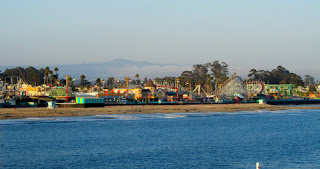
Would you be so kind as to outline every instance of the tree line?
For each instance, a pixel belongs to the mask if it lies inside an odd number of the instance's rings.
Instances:
[[[54,86],[55,85],[59,82],[58,77],[58,73],[59,69],[56,67],[52,70],[51,71],[49,67],[39,69],[39,70],[31,66],[27,68],[18,67],[10,69],[6,69],[5,71],[0,74],[0,78],[8,83],[17,83],[17,80],[20,79],[29,84],[38,85],[46,84],[49,85],[49,84]]]
[[[228,63],[215,60],[211,63],[201,64],[196,64],[192,66],[192,70],[184,70],[179,77],[172,77],[155,78],[154,81],[159,84],[175,85],[178,79],[179,81],[179,86],[185,87],[186,89],[191,90],[200,84],[207,92],[211,92],[220,85],[230,78],[229,75],[229,68]],[[10,69],[6,69],[2,74],[0,71],[0,78],[4,81],[15,83],[17,82],[18,77],[20,78],[28,84],[39,85],[45,84],[54,86],[63,85],[66,83],[66,79],[59,79],[58,68],[56,67],[52,70],[48,67],[37,69],[31,66],[27,68],[18,67]],[[294,84],[297,86],[314,86],[315,82],[314,78],[309,75],[305,75],[304,82],[300,76],[291,72],[282,66],[278,66],[272,71],[251,69],[249,72],[247,81],[252,81],[254,80],[263,81],[268,84]],[[85,80],[85,75],[81,74],[79,87],[83,87],[85,86],[90,87],[91,83]],[[114,77],[109,77],[106,82],[106,87],[111,88],[115,87],[115,81]],[[135,79],[131,79],[131,84],[141,84],[139,78],[139,74],[135,74]],[[102,88],[102,78],[97,78],[94,84]],[[68,76],[69,85],[75,87],[75,84],[73,84],[72,77]],[[142,83],[146,83],[147,79],[146,77]]]
[[[248,78],[249,76],[250,80],[255,80],[264,81],[265,83],[272,84],[294,84],[297,86],[304,86],[304,83],[301,77],[301,76],[291,72],[282,66],[278,66],[277,68],[270,71],[261,70],[251,69],[249,75],[248,73]]]
[[[187,70],[183,71],[179,77],[172,77],[156,78],[154,79],[157,83],[173,85],[177,81],[175,80],[179,80],[179,86],[181,86],[187,89],[187,90],[191,90],[198,85],[201,85],[207,92],[211,92],[216,88],[218,84],[221,84],[230,78],[228,77],[229,71],[228,64],[225,62],[220,62],[216,60],[211,63],[201,64],[196,64],[192,66],[194,70]]]
[[[179,86],[184,86],[187,90],[191,90],[198,85],[201,85],[207,92],[211,92],[220,85],[222,84],[230,78],[228,64],[225,62],[220,62],[216,60],[211,63],[201,64],[196,64],[192,66],[194,70],[186,70],[181,73],[180,77],[173,77],[155,78],[156,82],[162,83],[166,83],[171,84],[176,83],[176,80],[179,79]],[[262,81],[268,84],[294,84],[297,86],[305,86],[314,87],[315,83],[313,77],[309,75],[305,75],[305,81],[298,75],[288,70],[284,67],[279,65],[274,69],[270,71],[266,70],[260,70],[252,69],[249,71],[248,78],[244,81]]]

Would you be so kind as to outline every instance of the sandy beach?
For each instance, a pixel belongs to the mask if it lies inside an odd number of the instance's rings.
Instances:
[[[199,104],[201,105],[151,105],[119,106],[108,106],[96,108],[58,108],[54,109],[40,108],[16,108],[18,109],[10,108],[4,108],[0,109],[0,119],[16,119],[30,117],[60,117],[83,116],[90,116],[102,114],[140,114],[161,113],[194,112],[224,112],[243,111],[266,110],[272,111],[276,110],[295,109],[320,109],[320,105],[311,106],[303,107],[297,107],[279,106],[271,105],[249,104],[227,104],[229,105],[221,104],[203,104],[205,105]]]

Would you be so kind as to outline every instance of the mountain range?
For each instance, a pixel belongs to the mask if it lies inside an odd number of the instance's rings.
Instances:
[[[75,79],[79,79],[82,74],[86,75],[86,79],[95,80],[99,78],[105,79],[109,77],[115,77],[116,79],[120,79],[124,80],[124,77],[129,77],[133,78],[138,73],[141,79],[146,78],[144,77],[151,78],[170,76],[180,76],[183,71],[188,70],[192,70],[192,65],[167,64],[152,63],[145,61],[136,61],[124,59],[116,59],[110,62],[94,63],[73,64],[63,65],[51,65],[47,66],[52,70],[56,67],[58,67],[59,71],[58,73],[60,78],[64,75],[69,75]],[[0,70],[3,72],[9,68],[14,68],[19,66],[0,66]],[[32,66],[38,69],[47,67],[45,66]],[[25,68],[30,66],[26,65],[22,65],[24,66],[20,66]]]

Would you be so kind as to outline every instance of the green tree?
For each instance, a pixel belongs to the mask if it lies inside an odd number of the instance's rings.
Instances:
[[[264,81],[265,83],[272,84],[294,84],[297,86],[303,86],[304,84],[304,83],[301,77],[294,73],[292,73],[288,70],[285,68],[281,66],[276,67],[278,68],[271,70],[273,71],[268,71],[260,70],[256,71],[255,69],[251,69],[249,74],[248,75],[250,78],[250,80],[255,80]]]
[[[109,77],[107,81],[107,86],[108,88],[112,88],[112,87],[114,83],[114,77]]]
[[[315,85],[314,84],[314,77],[313,77],[309,75],[305,75],[304,85],[305,84],[307,86]]]
[[[68,86],[72,86],[73,84],[72,77],[70,75],[68,78]]]
[[[49,66],[48,68],[47,66],[45,69],[44,75],[45,73],[45,82],[44,82],[47,86],[48,82],[48,78],[50,70]]]
[[[35,73],[33,77],[34,79],[34,83],[36,87],[37,82],[36,84],[38,77],[37,73],[36,75]]]
[[[309,94],[311,94],[317,91],[315,85],[309,85],[308,95]]]
[[[50,82],[52,87],[53,81],[55,78],[52,70],[50,70],[49,72],[50,78]]]
[[[214,78],[215,78],[215,82],[216,86],[219,84],[220,84],[224,83],[225,79],[228,79],[226,78],[229,73],[228,68],[228,64],[227,64],[224,62],[223,61],[220,65],[219,61],[215,60],[212,64],[210,63],[207,64],[211,71]]]
[[[140,83],[139,76],[138,72],[135,76],[136,78],[136,84],[141,84]],[[139,83],[138,82],[139,79]]]
[[[83,73],[80,77],[80,85],[83,86],[84,86],[85,79],[85,75]]]
[[[15,78],[12,78],[13,82],[13,83],[17,83],[17,79],[16,77],[20,77],[23,81],[29,84],[35,84],[35,80],[37,84],[42,84],[43,82],[43,71],[44,73],[43,69],[41,69],[39,70],[31,66],[27,68],[18,67],[10,69],[6,69],[1,75],[1,79],[2,77],[4,81],[6,76],[8,78],[7,80],[11,79],[10,77],[13,77]],[[38,78],[36,79],[34,79],[34,75],[37,74]]]
[[[55,73],[56,71],[56,75],[58,78],[58,73],[57,73],[59,70],[56,66],[54,69]]]
[[[86,85],[86,89],[89,90],[91,86],[90,83]]]
[[[213,77],[209,74],[207,74],[207,93],[210,93],[212,90],[212,83]]]
[[[99,78],[97,78],[95,82],[95,84],[99,87],[103,86],[101,84],[101,79]]]
[[[190,91],[193,85],[194,87],[193,81],[194,83],[194,75],[192,71],[186,71],[182,72],[182,73],[180,77],[181,79],[181,83],[186,87],[188,86],[190,89]]]
[[[200,64],[195,64],[197,65],[193,65],[193,78],[194,82],[200,85],[201,84],[206,84],[206,82],[208,70],[207,66]]]

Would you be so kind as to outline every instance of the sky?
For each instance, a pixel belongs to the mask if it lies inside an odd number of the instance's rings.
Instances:
[[[308,74],[319,77],[320,68],[319,64],[320,46],[320,0],[270,0],[266,1],[248,0],[229,0],[225,1],[217,0],[112,0],[50,0],[30,0],[26,1],[16,0],[0,0],[0,65],[4,66],[13,65],[21,65],[42,66],[53,65],[106,62],[119,58],[139,61],[143,60],[156,63],[197,64],[203,64],[217,60],[227,62],[230,67],[246,72],[252,68],[267,70],[271,70],[281,65],[291,71],[301,75]]]

